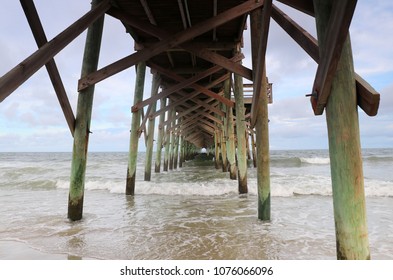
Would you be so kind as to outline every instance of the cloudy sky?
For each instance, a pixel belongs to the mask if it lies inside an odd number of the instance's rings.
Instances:
[[[273,82],[274,104],[269,105],[270,121],[271,149],[316,149],[328,147],[325,115],[317,117],[313,114],[308,98],[304,97],[312,88],[317,66],[314,61],[282,30],[272,21],[267,53],[267,70],[269,81]],[[385,147],[393,147],[393,37],[393,2],[389,0],[375,0],[373,1],[359,1],[350,27],[355,67],[355,70],[381,94],[381,104],[377,117],[369,117],[359,110],[362,147],[366,148]],[[0,152],[25,151],[71,151],[73,141],[45,68],[44,67],[0,104]],[[133,100],[135,69],[131,68],[97,84],[94,102],[89,151],[127,151],[129,143],[130,110]],[[0,77],[34,52],[37,48],[19,2],[14,0],[3,0],[0,12]],[[90,0],[83,1],[79,0],[60,1],[34,0],[47,36],[50,40],[90,9]],[[75,114],[77,99],[77,82],[79,78],[85,37],[84,33],[54,58],[59,69]],[[133,52],[133,42],[120,23],[106,16],[99,68],[117,60]],[[315,37],[315,26],[314,19],[282,5],[277,4]],[[145,99],[150,95],[150,72],[148,72],[145,87]],[[244,64],[250,67],[250,56],[249,47],[246,43],[244,51],[246,57]],[[245,42],[249,39],[248,31],[245,31]]]

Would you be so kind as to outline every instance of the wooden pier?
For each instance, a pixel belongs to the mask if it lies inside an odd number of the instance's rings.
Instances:
[[[135,90],[130,89],[135,104],[130,104],[130,143],[125,190],[126,195],[137,195],[136,164],[139,137],[145,137],[147,151],[144,180],[150,181],[152,174],[154,140],[156,144],[155,173],[180,168],[204,147],[214,153],[216,168],[228,173],[228,177],[238,181],[239,194],[247,193],[247,160],[252,158],[258,174],[258,218],[268,222],[271,218],[270,172],[268,104],[272,102],[272,84],[267,81],[266,49],[268,44],[269,26],[272,18],[302,48],[318,63],[314,84],[310,86],[310,103],[316,115],[326,114],[329,139],[337,248],[337,258],[342,259],[370,259],[367,227],[358,115],[358,106],[370,116],[376,115],[379,107],[379,94],[354,71],[349,32],[350,23],[356,6],[357,0],[276,0],[315,18],[319,38],[315,38],[269,0],[96,0],[92,1],[91,10],[48,43],[33,0],[20,0],[38,46],[36,51],[0,78],[0,103],[45,65],[74,140],[69,196],[68,218],[73,221],[82,219],[85,177],[94,89],[102,81],[126,69],[136,66]],[[86,29],[87,33],[81,76],[78,82],[78,102],[75,116],[72,109],[53,58]],[[129,34],[135,50],[127,56],[100,69],[97,68],[105,16],[119,20]],[[251,34],[252,70],[243,65],[244,34],[248,21]],[[143,100],[145,77],[151,73],[153,77],[150,97]]]

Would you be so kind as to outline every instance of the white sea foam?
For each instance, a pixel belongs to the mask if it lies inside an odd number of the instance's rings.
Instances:
[[[302,163],[313,164],[319,164],[323,165],[331,163],[329,158],[315,157],[307,158],[302,158],[301,156],[300,160]]]

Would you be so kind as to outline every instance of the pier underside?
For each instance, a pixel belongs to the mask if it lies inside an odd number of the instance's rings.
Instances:
[[[273,89],[267,78],[269,65],[265,66],[270,20],[276,21],[288,34],[318,65],[314,82],[310,87],[310,103],[316,116],[326,113],[329,136],[337,243],[337,256],[341,259],[366,259],[370,257],[365,213],[364,192],[357,113],[358,106],[370,116],[378,114],[379,94],[354,71],[348,31],[357,1],[275,0],[316,18],[318,38],[312,36],[276,6],[272,0],[170,0],[93,0],[91,10],[52,40],[48,41],[32,0],[20,0],[38,46],[38,50],[0,78],[0,102],[6,98],[42,67],[46,66],[74,141],[74,145],[68,215],[71,220],[82,219],[84,184],[94,87],[104,80],[135,65],[136,73],[134,104],[130,104],[131,115],[130,148],[126,184],[126,194],[133,195],[138,192],[135,177],[139,137],[144,136],[148,155],[144,180],[151,179],[153,143],[156,143],[155,172],[166,171],[177,168],[203,148],[214,154],[216,168],[229,173],[230,178],[238,180],[239,193],[247,193],[247,159],[253,159],[258,172],[258,218],[270,221],[270,184],[269,169],[268,104],[273,102]],[[79,101],[76,114],[72,109],[53,58],[87,28],[88,29],[81,77],[78,82]],[[129,35],[134,47],[133,53],[100,69],[97,68],[104,20],[104,16],[119,20]],[[151,74],[145,69],[151,69],[153,84],[150,97],[143,99],[145,76]],[[251,42],[244,42],[243,32],[251,29]],[[251,56],[252,66],[241,64],[246,55]],[[242,50],[245,44],[251,44],[251,55]]]

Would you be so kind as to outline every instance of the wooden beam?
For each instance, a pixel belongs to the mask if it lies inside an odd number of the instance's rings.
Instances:
[[[272,5],[272,9],[271,16],[292,38],[318,63],[319,59],[319,52],[318,41],[310,34],[275,5]]]
[[[328,100],[330,93],[332,84],[345,40],[347,39],[349,32],[349,28],[353,15],[356,6],[357,0],[342,0],[340,1],[335,1],[333,5],[332,11],[327,28],[326,43],[325,53],[321,57],[318,67],[312,91],[313,96],[311,98],[315,115],[321,115],[323,112]]]
[[[301,47],[309,54],[312,59],[318,63],[319,63],[319,52],[318,41],[310,34],[294,21],[287,15],[273,4],[272,17],[299,45]],[[375,116],[378,111],[380,99],[380,94],[370,85],[362,78],[357,74],[355,72],[356,86],[358,104],[368,116]]]
[[[183,26],[184,29],[187,29],[188,26],[187,25],[186,16],[184,10],[184,8],[182,0],[178,0],[178,4],[180,13],[181,15]]]
[[[57,67],[54,59],[50,59],[46,65],[45,65],[56,94],[64,115],[70,130],[72,137],[74,135],[75,121],[75,117],[68,98]],[[20,0],[23,9],[31,29],[34,37],[39,48],[46,44],[48,42],[38,14],[35,6],[33,0]]]
[[[182,96],[182,98],[175,101],[183,100],[183,102],[186,102],[182,99],[183,98],[187,98],[185,99],[188,100],[189,100],[196,104],[200,105],[205,108],[210,110],[210,111],[215,113],[220,116],[225,116],[225,113],[218,108],[212,105],[208,104],[209,103],[211,99],[207,99],[209,100],[209,102],[203,101],[198,98],[189,98],[190,93],[183,91],[176,92]],[[184,104],[186,104],[185,103],[181,103]]]
[[[232,107],[234,106],[234,102],[222,96],[215,93],[207,88],[195,83],[189,86],[200,92],[210,97],[214,97],[216,99],[220,101],[228,106]],[[152,68],[164,75],[174,80],[180,82],[182,82],[186,79],[162,67],[152,63],[147,64]]]
[[[104,0],[104,1],[88,12],[82,17],[50,41],[44,45],[31,55],[3,76],[0,79],[0,103],[43,66],[49,62],[55,55],[63,49],[94,22],[104,14],[110,7],[110,0]]]
[[[157,23],[154,17],[148,4],[146,0],[140,0],[140,2],[142,5],[149,20],[152,24],[157,25]]]
[[[262,14],[261,31],[260,29],[261,34],[257,43],[258,48],[257,55],[257,60],[254,78],[254,87],[251,110],[251,126],[254,127],[256,122],[256,116],[258,115],[259,103],[260,96],[262,93],[266,93],[266,89],[262,89],[263,79],[263,72],[265,65],[266,54],[267,44],[270,22],[270,16],[272,8],[272,0],[265,0],[264,3]]]
[[[176,114],[176,118],[178,119],[186,116],[193,112],[194,112],[201,107],[203,106],[201,105],[195,105],[188,108],[184,111],[179,112],[177,116]],[[216,100],[213,98],[211,98],[205,101],[208,105],[211,101]],[[164,126],[168,124],[168,121],[164,122],[161,124]],[[164,111],[163,113],[165,113]]]
[[[246,67],[212,51],[206,48],[201,48],[200,45],[195,45],[192,43],[184,43],[179,46],[187,51],[191,52],[193,54],[214,64],[217,64],[231,72],[236,73],[252,81],[252,71]],[[112,8],[108,13],[131,26],[158,38],[162,41],[164,41],[173,36],[166,31],[161,29],[154,25],[143,22],[131,17],[126,13],[118,9]]]
[[[193,92],[179,100],[175,101],[174,103],[166,107],[161,109],[158,111],[153,115],[150,117],[155,117],[160,113],[164,112],[172,108],[185,104],[186,101],[200,95],[201,91],[197,90]],[[223,82],[221,81],[227,79],[228,75],[229,74],[226,74],[224,75],[218,79],[209,84],[204,88],[209,88],[214,86],[218,83],[219,83]]]
[[[132,112],[138,111],[139,110],[145,106],[153,103],[162,98],[164,98],[177,91],[187,87],[204,78],[221,70],[222,68],[218,66],[214,66],[201,73],[198,74],[188,79],[185,79],[177,84],[171,86],[165,89],[157,95],[146,99],[141,102],[140,102],[132,107]],[[171,70],[166,70],[169,71]]]
[[[221,13],[215,17],[206,20],[196,25],[178,33],[166,39],[155,44],[151,47],[137,52],[115,62],[79,80],[78,85],[78,89],[79,91],[87,87],[124,70],[134,65],[140,61],[144,61],[177,45],[181,44],[194,38],[210,30],[236,18],[262,6],[265,1],[261,1],[256,3],[255,0],[248,0],[248,1]]]
[[[312,0],[278,0],[278,1],[287,5],[298,10],[307,14],[311,16],[313,16],[315,15],[313,2]]]

